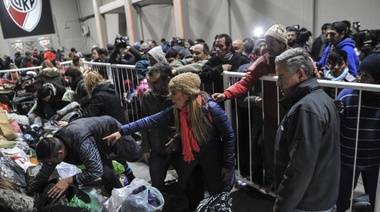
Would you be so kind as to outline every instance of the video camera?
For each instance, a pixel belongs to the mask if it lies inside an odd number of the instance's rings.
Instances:
[[[116,34],[114,44],[115,48],[119,49],[122,48],[126,48],[128,40],[129,40],[129,37],[127,36],[123,36],[119,34]]]
[[[356,43],[356,47],[366,54],[367,56],[376,46],[376,45],[380,43],[380,29],[376,29],[368,30],[369,29],[364,30],[360,30],[360,22],[353,22],[353,27],[355,31],[356,32],[352,34],[352,38],[355,42]]]

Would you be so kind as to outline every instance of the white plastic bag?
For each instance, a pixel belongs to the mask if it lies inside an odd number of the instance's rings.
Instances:
[[[59,177],[59,180],[67,178],[79,173],[81,173],[81,170],[74,165],[63,162],[61,162],[61,163],[57,165],[56,169],[58,173]]]
[[[148,186],[150,186],[150,184],[146,181],[144,179],[140,179],[136,178],[127,186],[122,188],[114,189],[112,191],[111,197],[104,203],[104,207],[110,212],[117,212],[121,211],[121,206],[124,199],[136,188],[143,185]]]

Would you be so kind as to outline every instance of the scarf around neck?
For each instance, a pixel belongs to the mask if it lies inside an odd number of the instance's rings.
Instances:
[[[182,144],[182,150],[183,160],[186,162],[190,162],[194,160],[194,156],[192,152],[192,151],[199,152],[200,150],[199,146],[193,135],[191,122],[190,117],[188,113],[188,110],[189,106],[186,106],[180,110],[180,129]],[[200,94],[197,98],[198,102],[202,103],[202,99]]]

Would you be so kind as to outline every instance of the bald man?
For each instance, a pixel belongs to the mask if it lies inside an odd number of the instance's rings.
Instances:
[[[233,41],[232,45],[236,53],[241,55],[244,51],[244,42],[240,39],[236,39],[238,40]]]

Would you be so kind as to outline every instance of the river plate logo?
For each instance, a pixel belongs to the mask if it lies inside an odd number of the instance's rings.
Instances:
[[[28,32],[30,32],[35,29],[35,28],[38,24],[41,18],[42,10],[42,1],[44,0],[4,0],[3,2],[8,13],[16,25],[20,27],[22,29]]]

